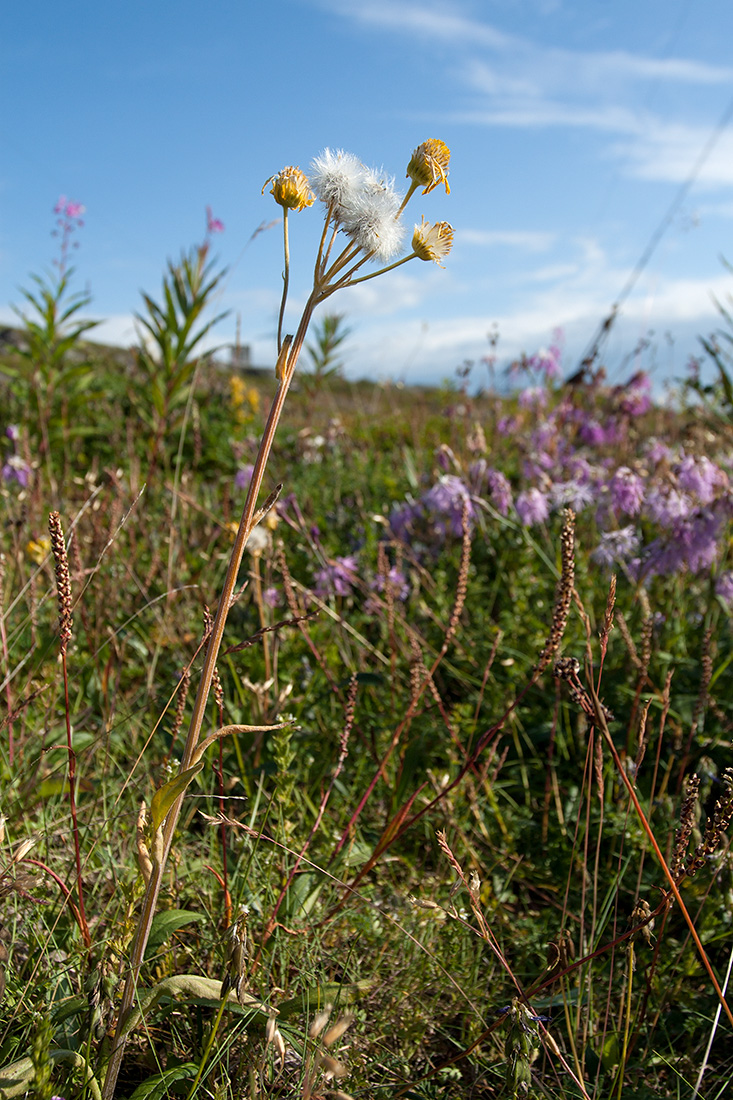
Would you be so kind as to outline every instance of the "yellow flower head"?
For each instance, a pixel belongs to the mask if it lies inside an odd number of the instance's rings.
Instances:
[[[287,209],[299,211],[314,204],[314,196],[310,189],[307,177],[298,166],[289,166],[284,168],[276,175],[266,181],[262,189],[263,194],[268,184],[272,184],[270,191],[278,204]]]
[[[423,195],[427,194],[440,184],[444,184],[447,194],[450,194],[450,187],[447,180],[448,169],[450,158],[450,150],[444,142],[438,139],[429,139],[418,146],[414,151],[408,165],[406,174],[414,183],[424,187]]]
[[[26,553],[29,558],[39,566],[43,563],[51,548],[51,541],[48,536],[44,535],[37,540],[30,540],[26,546]]]
[[[429,223],[423,218],[421,224],[415,228],[412,240],[413,252],[422,260],[434,262],[440,266],[444,266],[440,261],[450,253],[453,243],[454,231],[452,226],[446,222]]]

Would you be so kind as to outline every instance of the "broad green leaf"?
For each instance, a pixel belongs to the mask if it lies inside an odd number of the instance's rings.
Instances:
[[[146,958],[169,939],[174,932],[193,922],[202,922],[206,920],[205,914],[179,909],[158,912],[153,919],[151,930],[146,949]]]

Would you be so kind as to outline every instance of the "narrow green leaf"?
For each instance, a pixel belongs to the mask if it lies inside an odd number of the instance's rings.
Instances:
[[[202,769],[204,765],[203,761],[199,761],[190,768],[175,777],[156,791],[151,804],[151,822],[153,832],[157,831],[175,802],[185,791],[189,785]]]
[[[131,1100],[156,1100],[167,1095],[171,1085],[177,1081],[193,1078],[198,1070],[198,1064],[190,1061],[166,1070],[149,1078],[137,1087],[132,1095]]]

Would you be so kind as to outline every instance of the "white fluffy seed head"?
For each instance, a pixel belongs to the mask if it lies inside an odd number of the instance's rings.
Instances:
[[[373,172],[369,172],[363,186],[355,196],[348,209],[344,210],[343,225],[345,231],[360,247],[366,253],[373,254],[375,259],[382,261],[390,260],[401,248],[404,240],[404,228],[399,217],[401,197],[395,190],[391,181]]]
[[[363,187],[369,174],[367,168],[352,154],[326,148],[312,163],[310,182],[312,188],[319,200],[328,206],[333,206],[336,219],[341,222],[340,213],[342,207],[349,205],[353,198]]]
[[[336,224],[366,253],[381,261],[389,260],[401,249],[404,237],[404,229],[398,216],[402,197],[395,191],[392,181],[383,175],[367,168],[352,154],[327,149],[313,161],[310,183],[318,198],[327,205]]]

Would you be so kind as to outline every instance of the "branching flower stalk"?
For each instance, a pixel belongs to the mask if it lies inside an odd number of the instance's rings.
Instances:
[[[426,195],[442,182],[449,191],[447,180],[449,149],[435,138],[415,148],[406,172],[412,186],[403,200],[384,176],[366,167],[353,155],[326,149],[314,162],[310,180],[298,169],[289,166],[267,181],[285,219],[289,210],[302,210],[313,204],[313,192],[326,208],[324,227],[315,267],[313,286],[293,337],[279,338],[276,374],[278,385],[262,436],[211,633],[178,774],[168,785],[175,796],[154,834],[151,871],[138,924],[130,952],[130,963],[103,1091],[103,1100],[112,1100],[128,1034],[127,1023],[133,1008],[136,986],[155,911],[163,875],[188,784],[200,768],[199,745],[206,706],[246,543],[252,532],[274,502],[276,493],[257,511],[257,501],[276,432],[296,367],[315,308],[337,290],[379,275],[397,265],[392,263],[356,280],[353,275],[370,259],[385,263],[400,250],[405,231],[400,220],[407,201],[420,185]],[[411,253],[400,263],[416,257],[438,263],[450,252],[454,230],[445,222],[433,227],[423,221],[413,234]],[[284,292],[280,310],[281,324],[285,311],[290,269],[288,236],[284,231],[286,252]],[[329,257],[339,233],[349,241],[329,267]]]

